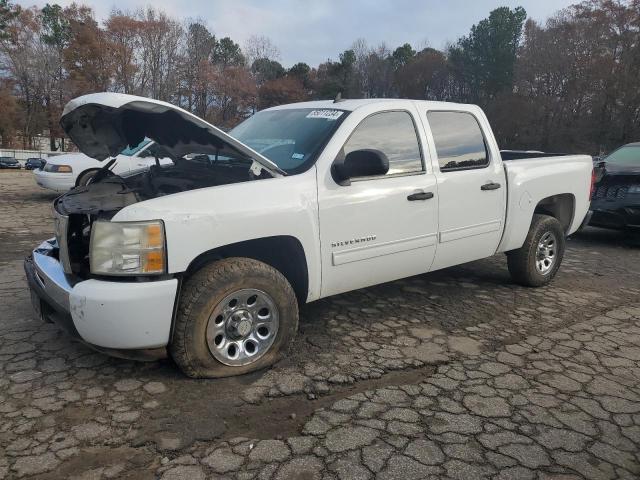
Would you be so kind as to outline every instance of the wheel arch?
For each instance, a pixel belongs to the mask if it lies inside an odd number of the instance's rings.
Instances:
[[[560,223],[566,236],[569,232],[575,215],[575,207],[576,203],[575,196],[570,193],[563,193],[547,197],[539,201],[534,210],[533,214],[542,214],[551,216],[557,219]]]
[[[306,304],[309,288],[309,275],[306,256],[302,243],[293,236],[284,235],[259,238],[239,242],[218,247],[202,253],[191,261],[184,275],[185,280],[206,265],[225,258],[238,257],[250,258],[270,265],[284,275],[291,285],[296,295],[299,304]]]

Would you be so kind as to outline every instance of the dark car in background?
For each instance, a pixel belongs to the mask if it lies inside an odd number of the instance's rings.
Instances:
[[[589,225],[597,227],[631,231],[640,234],[640,142],[625,145],[595,163],[594,172],[596,176],[596,182],[592,193]]]
[[[42,169],[46,163],[47,162],[43,159],[39,158],[28,158],[25,163],[25,169],[28,170]]]
[[[20,169],[21,165],[15,158],[11,157],[0,157],[0,169]]]

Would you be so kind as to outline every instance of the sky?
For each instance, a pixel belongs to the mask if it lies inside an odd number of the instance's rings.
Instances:
[[[471,26],[487,16],[491,10],[500,6],[523,6],[531,18],[541,22],[561,9],[578,2],[578,0],[325,0],[157,0],[75,0],[94,8],[98,21],[105,19],[113,8],[133,10],[150,4],[179,19],[203,19],[217,38],[228,36],[241,45],[252,35],[268,36],[280,51],[282,64],[287,67],[301,60],[314,67],[329,58],[336,60],[339,53],[349,48],[356,39],[363,38],[373,47],[384,41],[391,50],[407,42],[417,49],[427,46],[440,49],[469,32]],[[48,3],[58,3],[63,6],[70,4],[72,0],[17,0],[19,4],[26,7],[35,5],[41,7]]]

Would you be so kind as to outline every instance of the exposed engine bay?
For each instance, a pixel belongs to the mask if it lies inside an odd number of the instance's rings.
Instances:
[[[166,165],[157,164],[147,169],[120,176],[112,173],[108,168],[109,163],[95,176],[92,182],[85,186],[74,188],[54,201],[54,209],[60,214],[69,217],[67,237],[70,263],[74,274],[86,278],[89,274],[88,256],[92,222],[98,219],[110,219],[120,210],[135,203],[159,197],[192,190],[261,179],[272,177],[267,171],[258,169],[258,176],[250,159],[217,159],[212,155],[198,155],[174,160],[174,164]]]
[[[63,217],[64,231],[56,237],[63,238],[73,274],[85,277],[89,275],[89,247],[93,222],[97,220],[109,220],[120,210],[135,203],[192,190],[287,175],[275,163],[223,131],[186,111],[165,102],[115,93],[99,93],[83,96],[68,102],[60,122],[63,129],[82,153],[101,161],[111,158],[88,185],[74,188],[53,202],[56,214]],[[117,176],[110,168],[124,148],[132,148],[149,138],[162,150],[162,158],[155,153],[155,164],[143,170],[136,170]],[[172,160],[172,164],[161,163],[160,158]]]
[[[179,158],[173,165],[155,165],[147,169],[120,176],[112,173],[106,168],[100,171],[89,185],[75,188],[57,199],[55,203],[57,211],[64,215],[75,214],[84,214],[95,215],[101,218],[109,218],[122,208],[135,203],[159,197],[192,190],[272,177],[262,169],[257,176],[251,166],[251,160],[216,161],[210,160],[208,155],[200,155],[190,159]]]

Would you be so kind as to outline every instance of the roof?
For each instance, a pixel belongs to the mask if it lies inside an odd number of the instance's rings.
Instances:
[[[299,108],[326,109],[338,109],[342,110],[353,111],[364,106],[378,103],[403,102],[414,104],[420,104],[430,107],[451,108],[456,105],[462,105],[457,103],[419,100],[388,98],[372,98],[370,99],[345,99],[335,102],[332,100],[324,100],[294,103],[272,107],[266,110],[292,109]]]

